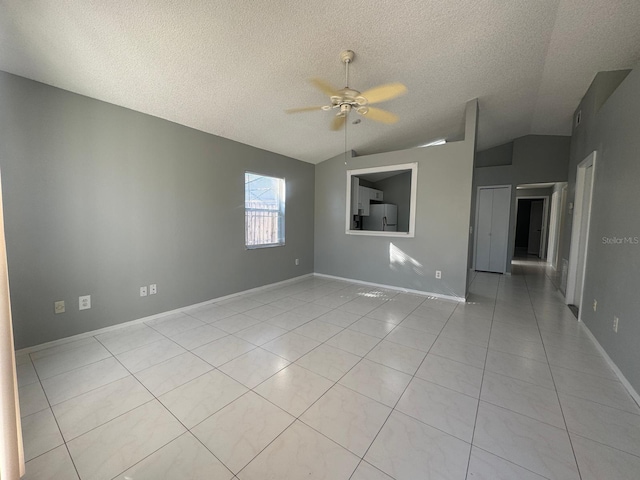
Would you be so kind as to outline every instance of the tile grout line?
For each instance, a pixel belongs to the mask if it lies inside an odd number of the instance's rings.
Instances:
[[[480,404],[482,396],[482,389],[484,385],[484,378],[489,351],[489,347],[494,320],[500,284],[501,280],[499,277],[495,289],[495,295],[493,301],[493,306],[491,322],[489,330],[489,337],[486,350],[479,391],[478,394],[478,400],[470,444],[469,455],[466,469],[465,478],[469,477],[469,470],[471,462],[471,458],[474,446],[475,433],[477,424],[480,407]],[[472,283],[469,288],[471,291]],[[477,278],[477,275],[474,280]]]
[[[597,440],[592,439],[581,434],[571,432],[576,436],[585,439],[591,442],[596,443],[603,446],[613,450],[615,450],[624,454],[632,456],[640,459],[640,454],[628,452],[617,447],[610,445],[607,444]]]
[[[327,439],[333,443],[334,443],[347,451],[358,458],[360,458],[360,460],[356,466],[350,477],[354,474],[357,469],[359,465],[363,460],[364,459],[364,455],[361,457],[355,454],[350,450],[327,436],[322,432],[319,431],[313,427],[309,425],[302,420],[300,418],[322,398],[326,395],[328,391],[332,389],[333,387],[339,383],[342,378],[343,378],[361,362],[361,361],[366,358],[364,356],[360,357],[361,356],[357,355],[361,359],[357,362],[339,378],[335,381],[328,379],[329,380],[333,382],[333,385],[326,390],[323,394],[314,401],[302,412],[296,417],[294,417],[294,421],[286,428],[281,432],[259,452],[240,470],[238,471],[238,475],[245,468],[256,458],[274,442],[297,421],[299,421],[306,426]],[[325,345],[327,341],[339,334],[348,329],[348,326],[343,328],[341,332],[338,332],[334,335],[323,342],[319,345],[315,347],[307,353],[307,354],[316,349],[323,345]],[[268,399],[257,392],[254,392],[262,398],[271,403],[277,407],[281,409],[290,415],[292,415],[290,413],[283,409],[279,406],[275,404]],[[391,331],[376,343],[367,353],[367,354],[371,351],[384,340],[384,338],[392,332],[395,328],[391,330]],[[341,386],[342,386],[356,393],[379,403],[383,404],[374,399],[372,399],[369,397],[347,387],[341,384]],[[415,307],[407,316],[412,312],[416,310],[424,301],[423,299],[423,302],[422,302]],[[312,371],[307,369],[306,368],[296,364],[298,366],[312,373],[316,373]],[[360,318],[352,323],[351,325],[356,322],[363,318],[365,318],[364,316],[360,316]],[[372,310],[370,311],[372,311],[378,308],[386,303],[385,301],[384,303],[377,307]],[[337,310],[340,307],[337,307],[330,310],[331,311]],[[344,351],[353,355],[355,355],[351,352],[349,352],[345,350],[342,351]],[[352,330],[352,331],[357,333],[361,333],[363,332],[359,332]],[[269,379],[265,379],[261,384],[268,380]],[[380,428],[381,430],[384,425],[384,423],[383,422],[383,424]],[[341,349],[337,347],[332,347],[341,350],[343,349]],[[295,364],[295,360],[294,362],[291,362],[291,364]],[[321,377],[326,378],[328,378],[321,375],[320,375]],[[373,441],[372,439],[371,445],[375,439],[375,436]],[[253,388],[257,388],[260,384],[255,387]],[[390,414],[393,410],[393,407],[391,411]],[[289,365],[285,367],[286,369]],[[347,312],[345,313],[349,313],[351,312]],[[399,324],[395,326],[397,327]],[[378,337],[374,337],[372,338],[376,338]],[[365,454],[366,456],[366,452],[365,450]],[[327,345],[330,346],[332,345]],[[386,419],[385,422],[386,424]]]
[[[563,421],[573,456],[579,478],[582,479],[582,476],[573,444],[564,412],[564,409],[560,400],[556,382],[553,372],[549,363],[549,369],[556,394],[557,401],[562,415]],[[541,335],[537,315],[534,308],[534,314],[540,335],[540,336],[547,359],[547,364],[549,362],[547,350]],[[523,268],[524,272],[524,279],[529,295],[529,301],[533,309],[533,303],[529,286],[527,280],[527,276],[526,269]]]
[[[433,346],[437,341],[442,331],[437,335],[434,341],[429,348],[420,364],[403,390],[394,404],[386,418],[380,427],[362,456],[356,467],[349,478],[351,480],[353,476],[357,470],[360,464],[364,461],[367,463],[364,459],[371,448],[387,423],[392,414],[396,411],[396,407],[404,395],[409,386],[415,378],[415,374],[425,362],[430,351]],[[442,328],[443,330],[457,308],[457,304],[456,306],[449,315],[445,323]],[[416,306],[406,318],[410,315],[422,305],[428,299],[425,299],[420,305]],[[391,475],[381,470],[373,464],[370,464],[387,475],[393,479]],[[416,419],[418,421],[432,428],[436,428],[421,421]],[[403,413],[398,410],[398,414],[407,415]],[[456,437],[444,431],[445,434],[450,435],[455,438]],[[410,418],[414,418],[408,415]],[[443,430],[437,429],[441,431]]]
[[[357,356],[361,358],[348,370],[339,378],[335,381],[328,379],[329,380],[334,382],[332,386],[328,389],[319,397],[314,401],[302,412],[296,417],[294,417],[294,421],[286,428],[281,432],[259,452],[253,457],[253,459],[248,462],[242,469],[238,471],[238,475],[245,468],[256,458],[283,434],[287,430],[297,421],[299,421],[306,426],[329,440],[357,457],[353,452],[345,447],[334,440],[325,435],[324,433],[319,431],[313,427],[309,425],[302,420],[300,420],[300,416],[301,417],[314,405],[322,398],[326,395],[326,393],[339,383],[339,381],[343,378],[360,363],[366,357],[360,357],[359,355],[356,355]],[[326,341],[315,347],[310,351],[306,353],[309,353],[318,348],[322,345],[326,344],[327,341],[348,329],[348,325],[347,327],[344,327],[342,331],[337,333],[328,339]],[[290,415],[292,415],[290,413],[283,409],[279,406],[272,402],[268,399],[257,392],[254,392],[262,398],[268,401],[277,407],[281,409]],[[380,343],[381,343],[384,338],[384,336],[382,340],[381,338],[367,353],[367,354],[372,350]],[[359,457],[360,458],[360,462],[356,465],[356,467],[352,473],[351,476],[354,474],[357,469],[358,465],[359,465],[363,458],[364,457]],[[312,373],[316,373],[314,372],[296,364],[299,367],[311,372]],[[349,389],[357,393],[358,393],[368,398],[367,396],[354,391],[355,390]],[[345,350],[342,351],[344,351],[353,355],[355,355],[351,352],[349,352]],[[360,317],[357,321],[358,321],[362,318],[364,318],[364,316],[360,316]],[[261,384],[268,380],[269,379],[265,379]],[[337,308],[335,308],[329,311],[337,310]],[[332,347],[341,350],[343,349],[341,349],[337,347]],[[359,332],[353,331],[357,333],[361,333],[363,332]],[[291,362],[291,364],[295,363],[296,362]],[[256,389],[260,384],[255,387]],[[324,378],[328,378],[321,375]],[[345,313],[349,313],[351,312],[347,312]],[[348,388],[350,387],[346,387],[344,388]],[[418,308],[417,305],[416,308]],[[356,322],[354,321],[354,322],[352,324]],[[389,334],[391,333],[390,331]],[[372,337],[375,338],[377,337]],[[285,367],[286,368],[289,366]],[[320,374],[315,374],[318,375]],[[382,402],[377,402],[380,403]]]
[[[133,378],[145,388],[153,398],[153,399],[129,410],[117,416],[110,420],[109,421],[97,426],[70,440],[69,441],[73,440],[80,437],[81,436],[106,424],[113,420],[122,416],[141,406],[151,402],[154,400],[157,400],[159,404],[173,416],[187,431],[187,432],[191,433],[191,432],[174,414],[167,409],[161,401],[143,384],[137,378],[127,367],[123,365],[121,361],[97,338],[98,337],[94,335],[86,338],[94,338],[94,340],[104,348],[105,348],[112,358],[114,358],[129,374],[132,378]],[[48,396],[44,388],[43,387],[42,382],[38,373],[31,358],[31,353],[28,353],[29,359],[33,368],[35,373],[38,380],[37,381],[42,389],[46,399],[49,406],[48,409],[51,410],[52,415],[56,423],[57,427],[66,449],[68,453],[73,465],[77,475],[80,479],[80,476],[68,446],[68,443],[61,431],[57,418],[53,412],[53,409]],[[117,381],[123,379],[118,379],[113,381],[99,387],[97,387],[81,394],[79,394],[64,401],[70,400],[86,393],[97,390],[98,389],[116,382]],[[162,335],[170,341],[177,344],[176,342],[175,342],[164,334],[163,333],[158,331],[151,326],[146,324],[147,323],[142,322],[144,325]],[[144,458],[146,458],[159,450],[170,443],[176,439],[174,439],[162,446]],[[57,446],[33,458],[32,460],[41,456],[59,447]],[[100,361],[108,359],[110,357],[106,357],[105,359],[98,360],[97,362],[93,362],[87,365],[91,365]],[[141,462],[137,462],[136,464],[132,465],[126,469],[131,468],[131,467]],[[191,353],[191,351],[187,349],[184,349],[188,352]],[[228,469],[225,464],[222,461],[221,463],[226,466],[224,467]],[[211,451],[212,455],[217,459],[213,453]],[[217,368],[212,366],[215,371]],[[69,373],[67,372],[63,372],[60,374]],[[78,369],[73,369],[69,371],[73,371]],[[236,382],[238,380],[232,379]],[[73,348],[69,350],[74,350],[74,348]],[[132,349],[130,350],[136,350],[134,349],[136,348]],[[194,356],[196,356],[197,357],[198,356],[194,354]],[[42,411],[46,410],[45,408],[44,410],[40,410]],[[198,378],[203,375],[200,375]],[[54,378],[55,376],[54,377],[50,377],[50,378]],[[122,352],[120,353],[124,353],[126,352]],[[206,372],[204,373],[208,373],[210,372]],[[61,402],[59,403],[63,403],[65,402]],[[40,412],[36,412],[34,413],[38,413]],[[223,373],[224,375],[224,372],[220,372]],[[200,441],[199,438],[198,441]],[[141,461],[145,459],[140,460]],[[122,327],[125,328],[127,327]],[[191,329],[186,329],[189,330]],[[71,343],[73,342],[68,342]],[[174,358],[176,357],[171,357]],[[78,367],[81,368],[83,367]],[[122,377],[125,378],[127,377]],[[35,383],[37,382],[32,382]],[[180,437],[175,437],[178,438]]]
[[[536,472],[528,468],[518,464],[513,461],[508,459],[489,451],[484,448],[480,447],[474,445],[473,447],[486,453],[497,458],[499,458],[504,461],[521,469],[531,473],[537,477],[547,480],[555,480],[551,478]],[[467,479],[470,480],[472,479]]]
[[[280,358],[282,358],[290,363],[281,369],[280,369],[265,379],[253,388],[249,388],[248,391],[239,397],[235,399],[219,409],[215,412],[208,416],[200,422],[193,427],[194,428],[198,425],[199,425],[233,402],[243,396],[250,392],[252,392],[259,396],[281,410],[289,415],[291,415],[290,413],[285,410],[257,392],[255,390],[258,386],[265,382],[286,368],[295,363],[296,362],[291,362],[287,359],[283,357]],[[238,471],[238,474],[265,449],[274,441],[287,430],[290,426],[294,424],[296,420],[299,420],[300,416],[302,416],[311,406],[311,405],[297,417],[294,417],[294,421],[277,436],[270,442],[247,463],[242,469]],[[246,389],[246,385],[243,384],[227,374],[216,367],[212,367],[216,370],[219,370],[220,372],[234,381],[239,383],[245,387]],[[223,462],[212,452],[203,444],[207,450],[211,452],[225,467],[233,473],[225,463]],[[315,349],[322,345],[331,338],[333,338],[334,337],[332,336],[324,342],[315,347],[310,351],[306,353],[309,353]],[[320,434],[324,436],[329,440],[336,444],[338,443],[336,442],[320,432],[317,432]],[[202,443],[198,437],[194,434],[193,434],[191,430],[193,429],[187,429],[193,436],[197,438],[200,443]],[[320,317],[315,317],[310,320],[304,324],[302,325],[305,325],[315,320]],[[265,349],[264,349],[259,345],[255,347],[268,352],[273,354],[274,353],[269,351]],[[286,333],[267,342],[264,343],[268,343],[271,341],[281,337],[281,336],[286,335]],[[336,381],[328,390],[327,388],[327,392],[334,386],[339,382]],[[316,402],[326,394],[326,392],[324,392],[316,401]],[[308,371],[311,371],[301,366],[296,364],[299,367],[304,369]],[[268,322],[268,320],[264,320],[259,323],[264,323]],[[359,361],[351,368],[354,368],[360,361]],[[337,335],[342,332],[337,332],[334,336]],[[287,332],[288,333],[289,333],[296,329],[294,329]],[[159,403],[160,403],[164,406],[160,400],[158,399]],[[229,360],[229,362],[224,362],[226,364],[233,360]],[[342,331],[347,330],[344,327]],[[330,309],[329,311],[336,310],[334,309]],[[180,420],[176,418],[181,424]],[[337,444],[340,446],[343,448],[342,445]],[[236,336],[233,334],[228,334],[231,335]],[[363,358],[365,357],[361,357],[361,361]],[[280,356],[276,354],[275,354],[273,355]],[[360,318],[365,318],[361,316]],[[223,364],[219,366],[223,366],[224,364]],[[182,425],[186,428],[184,424]],[[250,328],[252,327],[248,327],[246,328]],[[251,350],[255,350],[255,348]],[[314,373],[316,372],[312,372],[310,373]],[[333,380],[327,379],[331,381]],[[156,399],[158,398],[154,396]],[[316,430],[314,429],[314,431],[318,431]],[[170,411],[169,412],[173,415]],[[345,376],[347,372],[346,371]],[[309,303],[311,302],[306,302]],[[300,327],[295,327],[298,328]],[[240,337],[235,337],[238,338]],[[310,337],[305,337],[308,338]],[[252,342],[247,342],[250,343]],[[249,352],[244,352],[247,353]],[[205,372],[208,373],[210,372]],[[322,377],[325,378],[327,377]],[[180,387],[175,387],[178,388]],[[150,393],[153,395],[151,392]],[[309,427],[312,428],[314,427]],[[302,421],[300,420],[303,423]]]
[[[132,411],[141,406],[155,401],[175,419],[186,431],[177,436],[161,446],[141,459],[137,462],[127,467],[123,471],[118,473],[113,479],[115,479],[120,475],[136,465],[137,465],[149,457],[179,438],[186,433],[190,434],[194,437],[209,451],[210,451],[200,440],[198,437],[193,434],[189,428],[168,409],[156,395],[152,392],[123,364],[116,358],[123,368],[128,371],[131,376],[146,389],[153,398],[147,402],[144,403],[125,412],[102,424],[91,430],[93,430],[107,424],[115,419],[120,417]],[[223,466],[233,474],[224,463],[220,461],[216,455],[212,452],[210,452]],[[199,378],[214,370],[210,370],[195,378]],[[216,369],[214,366],[213,368],[215,371]]]
[[[58,429],[58,431],[71,461],[75,471],[79,479],[81,478],[78,469],[69,449],[68,443],[65,438],[62,432],[57,418],[54,412],[48,395],[43,386],[38,373],[34,366],[34,370],[49,406],[49,409]],[[59,447],[54,447],[55,448],[45,452],[38,456],[43,455]],[[29,358],[33,365],[33,363],[30,354],[29,353]],[[26,472],[26,465],[25,467],[25,474]]]

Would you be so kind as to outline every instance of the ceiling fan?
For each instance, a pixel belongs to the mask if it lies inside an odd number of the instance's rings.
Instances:
[[[322,92],[329,96],[331,104],[327,105],[297,108],[284,110],[288,113],[296,113],[319,110],[328,111],[334,109],[339,109],[331,124],[331,130],[339,130],[344,126],[347,116],[352,109],[364,117],[369,119],[387,124],[392,124],[398,121],[398,115],[369,105],[393,99],[407,92],[407,88],[401,83],[391,83],[378,86],[367,90],[362,93],[349,87],[349,65],[353,60],[355,55],[353,51],[347,50],[340,54],[341,61],[345,64],[345,88],[337,89],[325,81],[317,78],[311,79],[311,83]]]

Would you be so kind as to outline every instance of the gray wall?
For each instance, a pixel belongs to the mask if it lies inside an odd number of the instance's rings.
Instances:
[[[568,170],[567,206],[574,202],[577,165],[598,146],[593,137],[594,124],[598,113],[607,100],[629,73],[629,69],[617,71],[599,72],[594,79],[574,113],[574,122],[572,131],[570,155]],[[562,258],[568,261],[570,246],[572,222],[572,212],[567,208],[567,216],[560,253]],[[581,112],[581,123],[576,128],[575,119],[578,112]]]
[[[397,220],[398,226],[398,231],[409,231],[409,223],[411,183],[411,172],[406,172],[375,183],[374,188],[381,190],[384,194],[384,203],[390,203],[398,206],[398,216]]]
[[[342,155],[316,165],[315,244],[315,272],[423,291],[461,297],[466,296],[468,235],[471,195],[471,188],[477,119],[477,101],[467,103],[466,114],[466,140],[434,147],[422,148],[349,158],[347,166]],[[415,238],[359,236],[345,234],[346,170],[407,163],[418,162],[418,182]],[[405,263],[391,262],[390,249],[405,257]],[[442,280],[435,280],[435,270],[442,270]]]
[[[314,166],[152,117],[0,72],[0,151],[9,272],[16,345],[17,349],[104,327],[313,272],[313,250]],[[286,247],[255,250],[244,249],[244,170],[283,177],[287,179]],[[139,286],[157,283],[158,295],[139,298]],[[78,312],[78,295],[92,295],[92,309]],[[66,314],[53,315],[53,302],[66,300]],[[300,266],[295,266],[294,258],[300,258]]]
[[[474,164],[475,167],[487,167],[511,165],[513,160],[513,153],[514,141],[482,151],[477,152]]]
[[[596,298],[599,309],[585,308],[581,313],[582,319],[635,389],[640,392],[640,301],[638,295],[640,280],[640,243],[604,244],[603,237],[640,237],[640,197],[637,192],[640,173],[640,68],[636,67],[624,80],[598,112],[595,99],[612,89],[602,84],[619,83],[621,72],[609,72],[594,83],[580,105],[583,122],[575,129],[571,155],[571,195],[567,200],[572,202],[575,189],[575,171],[577,164],[593,151],[597,151],[596,168],[594,174],[594,188],[584,291],[584,299],[588,306]],[[618,334],[612,332],[613,315],[620,317]],[[569,255],[566,246],[564,255]]]
[[[477,190],[479,186],[512,185],[511,215],[509,233],[507,271],[511,272],[511,262],[515,246],[516,211],[515,207],[516,197],[516,186],[520,184],[560,182],[567,181],[567,174],[571,137],[559,136],[528,135],[517,139],[512,142],[512,157],[511,164],[505,165],[505,156],[509,149],[501,146],[478,153],[483,165],[497,165],[474,168],[474,181],[472,205],[472,224],[475,230],[475,205]]]

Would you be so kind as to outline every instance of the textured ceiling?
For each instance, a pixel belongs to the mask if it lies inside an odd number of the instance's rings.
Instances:
[[[325,98],[306,81],[319,76],[341,88],[345,74],[338,53],[347,48],[357,52],[351,68],[351,86],[360,90],[397,80],[408,86],[408,94],[379,106],[400,115],[399,123],[389,126],[365,120],[348,128],[348,147],[364,154],[414,147],[440,137],[455,139],[463,135],[463,113],[466,100],[480,98],[479,149],[488,148],[527,134],[570,134],[572,113],[597,71],[632,68],[640,59],[640,0],[421,0],[413,1],[365,0],[308,2],[297,0],[154,1],[120,0],[0,0],[0,69],[55,86],[315,164],[344,151],[344,134],[328,130],[332,113],[319,111],[294,115],[284,114],[285,108],[325,104]]]

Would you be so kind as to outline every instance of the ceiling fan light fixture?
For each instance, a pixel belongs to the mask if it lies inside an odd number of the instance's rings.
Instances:
[[[340,105],[340,111],[339,115],[344,116],[348,115],[351,109],[351,105],[346,103],[344,103]]]

